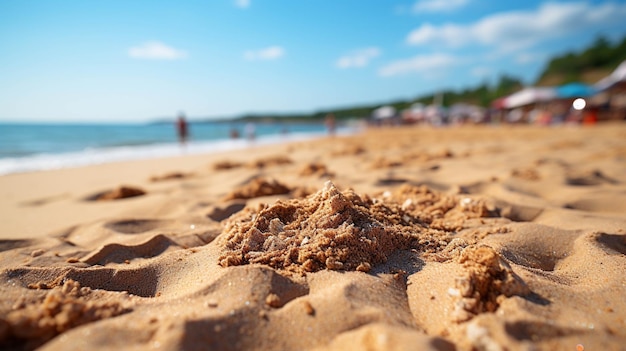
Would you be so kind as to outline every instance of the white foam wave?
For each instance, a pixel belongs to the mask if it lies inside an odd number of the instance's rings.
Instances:
[[[87,149],[82,151],[53,154],[41,154],[24,157],[13,157],[0,159],[0,175],[77,167],[121,161],[126,161],[208,153],[216,153],[265,145],[305,140],[324,136],[323,132],[315,133],[294,133],[286,135],[280,135],[262,136],[253,141],[243,139],[206,141],[192,141],[183,146],[176,143],[168,143],[138,146],[125,146],[96,149]],[[342,134],[350,133],[344,130]]]

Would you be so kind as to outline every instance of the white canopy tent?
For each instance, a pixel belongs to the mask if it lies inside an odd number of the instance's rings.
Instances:
[[[527,87],[522,90],[511,95],[506,98],[503,104],[505,108],[510,109],[519,107],[539,102],[543,102],[551,100],[555,98],[557,94],[555,89],[550,87]]]
[[[626,82],[626,61],[623,61],[610,75],[597,82],[594,86],[598,91],[603,91],[608,89],[612,87],[616,84],[620,82]]]
[[[376,119],[386,119],[394,117],[396,113],[396,109],[392,106],[383,106],[376,109],[372,112],[373,117]]]

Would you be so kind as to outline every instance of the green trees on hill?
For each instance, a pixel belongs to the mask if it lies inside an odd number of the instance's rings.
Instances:
[[[449,106],[459,103],[464,103],[473,104],[486,107],[490,105],[492,101],[498,98],[512,93],[522,88],[524,83],[518,78],[504,74],[503,73],[495,84],[491,85],[486,82],[484,82],[475,87],[471,87],[460,91],[448,90],[442,91],[442,105]],[[415,102],[419,102],[425,104],[432,104],[434,99],[434,94],[415,99]]]
[[[445,106],[450,106],[457,103],[468,103],[486,107],[490,105],[492,101],[498,98],[515,92],[523,87],[522,81],[518,78],[507,75],[501,75],[499,79],[495,84],[491,85],[485,82],[477,86],[458,91],[451,90],[447,90],[437,93],[441,95],[441,103]],[[301,122],[301,123],[322,121],[327,115],[332,113],[337,120],[342,120],[364,118],[371,116],[373,110],[383,105],[377,104],[375,105],[369,105],[318,111],[312,114],[284,115],[249,115],[238,118],[239,121],[273,122],[277,121],[288,122]],[[433,103],[435,99],[435,94],[430,94],[410,100],[401,100],[390,102],[384,105],[392,106],[399,111],[408,108],[414,103],[421,103],[425,105],[429,105]]]
[[[441,101],[444,106],[450,106],[459,102],[474,104],[487,107],[496,98],[510,94],[520,89],[523,85],[521,79],[507,75],[502,75],[496,83],[492,85],[485,82],[477,86],[458,91],[450,90],[441,91]],[[329,114],[333,114],[337,120],[342,120],[364,118],[371,116],[373,110],[383,105],[382,104],[376,104],[318,111],[311,114],[304,114],[290,115],[286,114],[278,115],[249,115],[240,117],[236,120],[242,121],[271,122],[279,121],[292,123],[297,122],[305,123],[310,122],[320,122]],[[401,100],[390,102],[384,105],[391,105],[399,111],[408,108],[414,103],[421,103],[425,105],[433,104],[435,98],[435,94],[430,94],[410,100]]]
[[[626,59],[626,37],[614,45],[603,36],[597,38],[593,44],[588,48],[578,53],[574,52],[569,52],[551,59],[538,79],[538,83],[555,80],[554,77],[558,78],[558,84],[564,84],[577,81],[581,81],[589,83],[596,83],[592,81],[586,81],[585,73],[593,71],[601,71],[601,75],[605,75],[609,73],[619,65],[622,61]]]

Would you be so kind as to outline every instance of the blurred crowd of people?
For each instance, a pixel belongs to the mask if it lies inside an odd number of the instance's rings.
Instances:
[[[594,124],[600,121],[615,120],[626,120],[626,92],[614,96],[612,100],[601,99],[593,97],[588,99],[578,98],[556,99],[534,102],[510,108],[498,107],[493,107],[486,108],[474,105],[461,103],[453,105],[448,108],[432,104],[427,106],[420,103],[415,103],[409,108],[398,112],[391,106],[383,106],[373,111],[369,119],[370,125],[393,125],[426,124],[435,126],[469,124],[495,123],[552,125],[565,123],[572,124]]]

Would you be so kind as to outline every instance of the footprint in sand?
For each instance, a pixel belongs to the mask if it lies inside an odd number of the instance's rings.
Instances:
[[[147,193],[143,189],[136,187],[123,185],[115,189],[110,190],[97,193],[84,199],[87,201],[104,201],[117,200],[145,195]]]
[[[163,226],[166,221],[150,219],[131,219],[127,220],[123,220],[111,222],[104,224],[104,227],[119,233],[128,234],[137,234],[146,232],[154,229],[160,226]]]
[[[519,223],[511,228],[517,234],[502,236],[490,236],[484,241],[489,245],[500,248],[502,256],[514,263],[522,266],[549,272],[554,271],[561,261],[570,255],[573,248],[573,242],[580,234],[580,232],[563,230],[552,228],[538,224],[526,223]],[[550,235],[546,235],[548,231]]]
[[[147,266],[138,267],[133,265],[125,268],[94,266],[87,269],[80,268],[52,267],[41,268],[39,267],[24,267],[8,269],[6,273],[13,277],[18,277],[22,284],[36,288],[45,286],[49,288],[58,285],[58,282],[66,281],[69,279],[79,282],[81,286],[102,290],[122,292],[143,297],[155,297],[157,285],[159,281],[157,272],[154,268]],[[42,272],[46,272],[45,277],[56,277],[47,281],[42,279],[43,276]]]
[[[499,210],[499,214],[503,217],[511,220],[517,222],[532,222],[543,212],[543,208],[521,205],[517,204],[513,204],[503,201],[496,201],[496,205]]]
[[[150,258],[155,257],[165,252],[169,249],[174,247],[178,247],[178,244],[167,237],[163,235],[158,235],[145,242],[135,245],[125,245],[114,243],[105,245],[84,257],[81,261],[91,265],[105,265],[109,263],[129,263],[129,261],[138,258]]]
[[[56,195],[38,199],[22,202],[21,205],[25,206],[29,206],[36,207],[45,205],[53,202],[62,200],[68,198],[69,198],[70,194],[58,194],[60,195]]]
[[[277,156],[272,156],[264,158],[258,159],[248,164],[248,168],[255,168],[260,169],[268,167],[286,165],[294,163],[290,158],[280,155],[275,155]]]
[[[612,187],[608,189],[601,189],[590,191],[584,194],[579,195],[576,199],[567,202],[564,206],[565,208],[591,212],[620,213],[624,213],[626,210],[626,189],[616,189]]]
[[[299,175],[304,176],[330,177],[334,177],[335,173],[330,171],[325,164],[319,163],[309,163],[300,169]]]
[[[527,340],[531,335],[533,340],[546,340],[554,338],[557,336],[583,335],[590,331],[579,328],[570,328],[562,326],[556,326],[552,324],[544,323],[537,321],[519,321],[515,322],[511,322],[505,323],[504,328],[507,334],[519,341]]]
[[[293,189],[274,179],[254,178],[248,183],[235,189],[224,198],[224,201],[238,199],[250,199],[258,197],[267,196],[288,194]]]
[[[161,175],[153,176],[150,179],[151,182],[158,182],[171,180],[182,179],[188,178],[193,176],[193,174],[191,173],[176,172],[173,172],[165,174]]]
[[[612,234],[600,233],[595,240],[603,246],[620,253],[623,255],[626,255],[626,235]]]
[[[619,183],[619,182],[605,175],[599,170],[591,170],[593,171],[577,172],[572,172],[566,176],[566,182],[568,185],[579,186],[594,186],[604,184],[610,184],[615,185]]]
[[[234,214],[242,210],[246,205],[246,201],[234,201],[221,207],[219,206],[215,206],[209,210],[206,216],[215,221],[219,222],[228,218]]]

